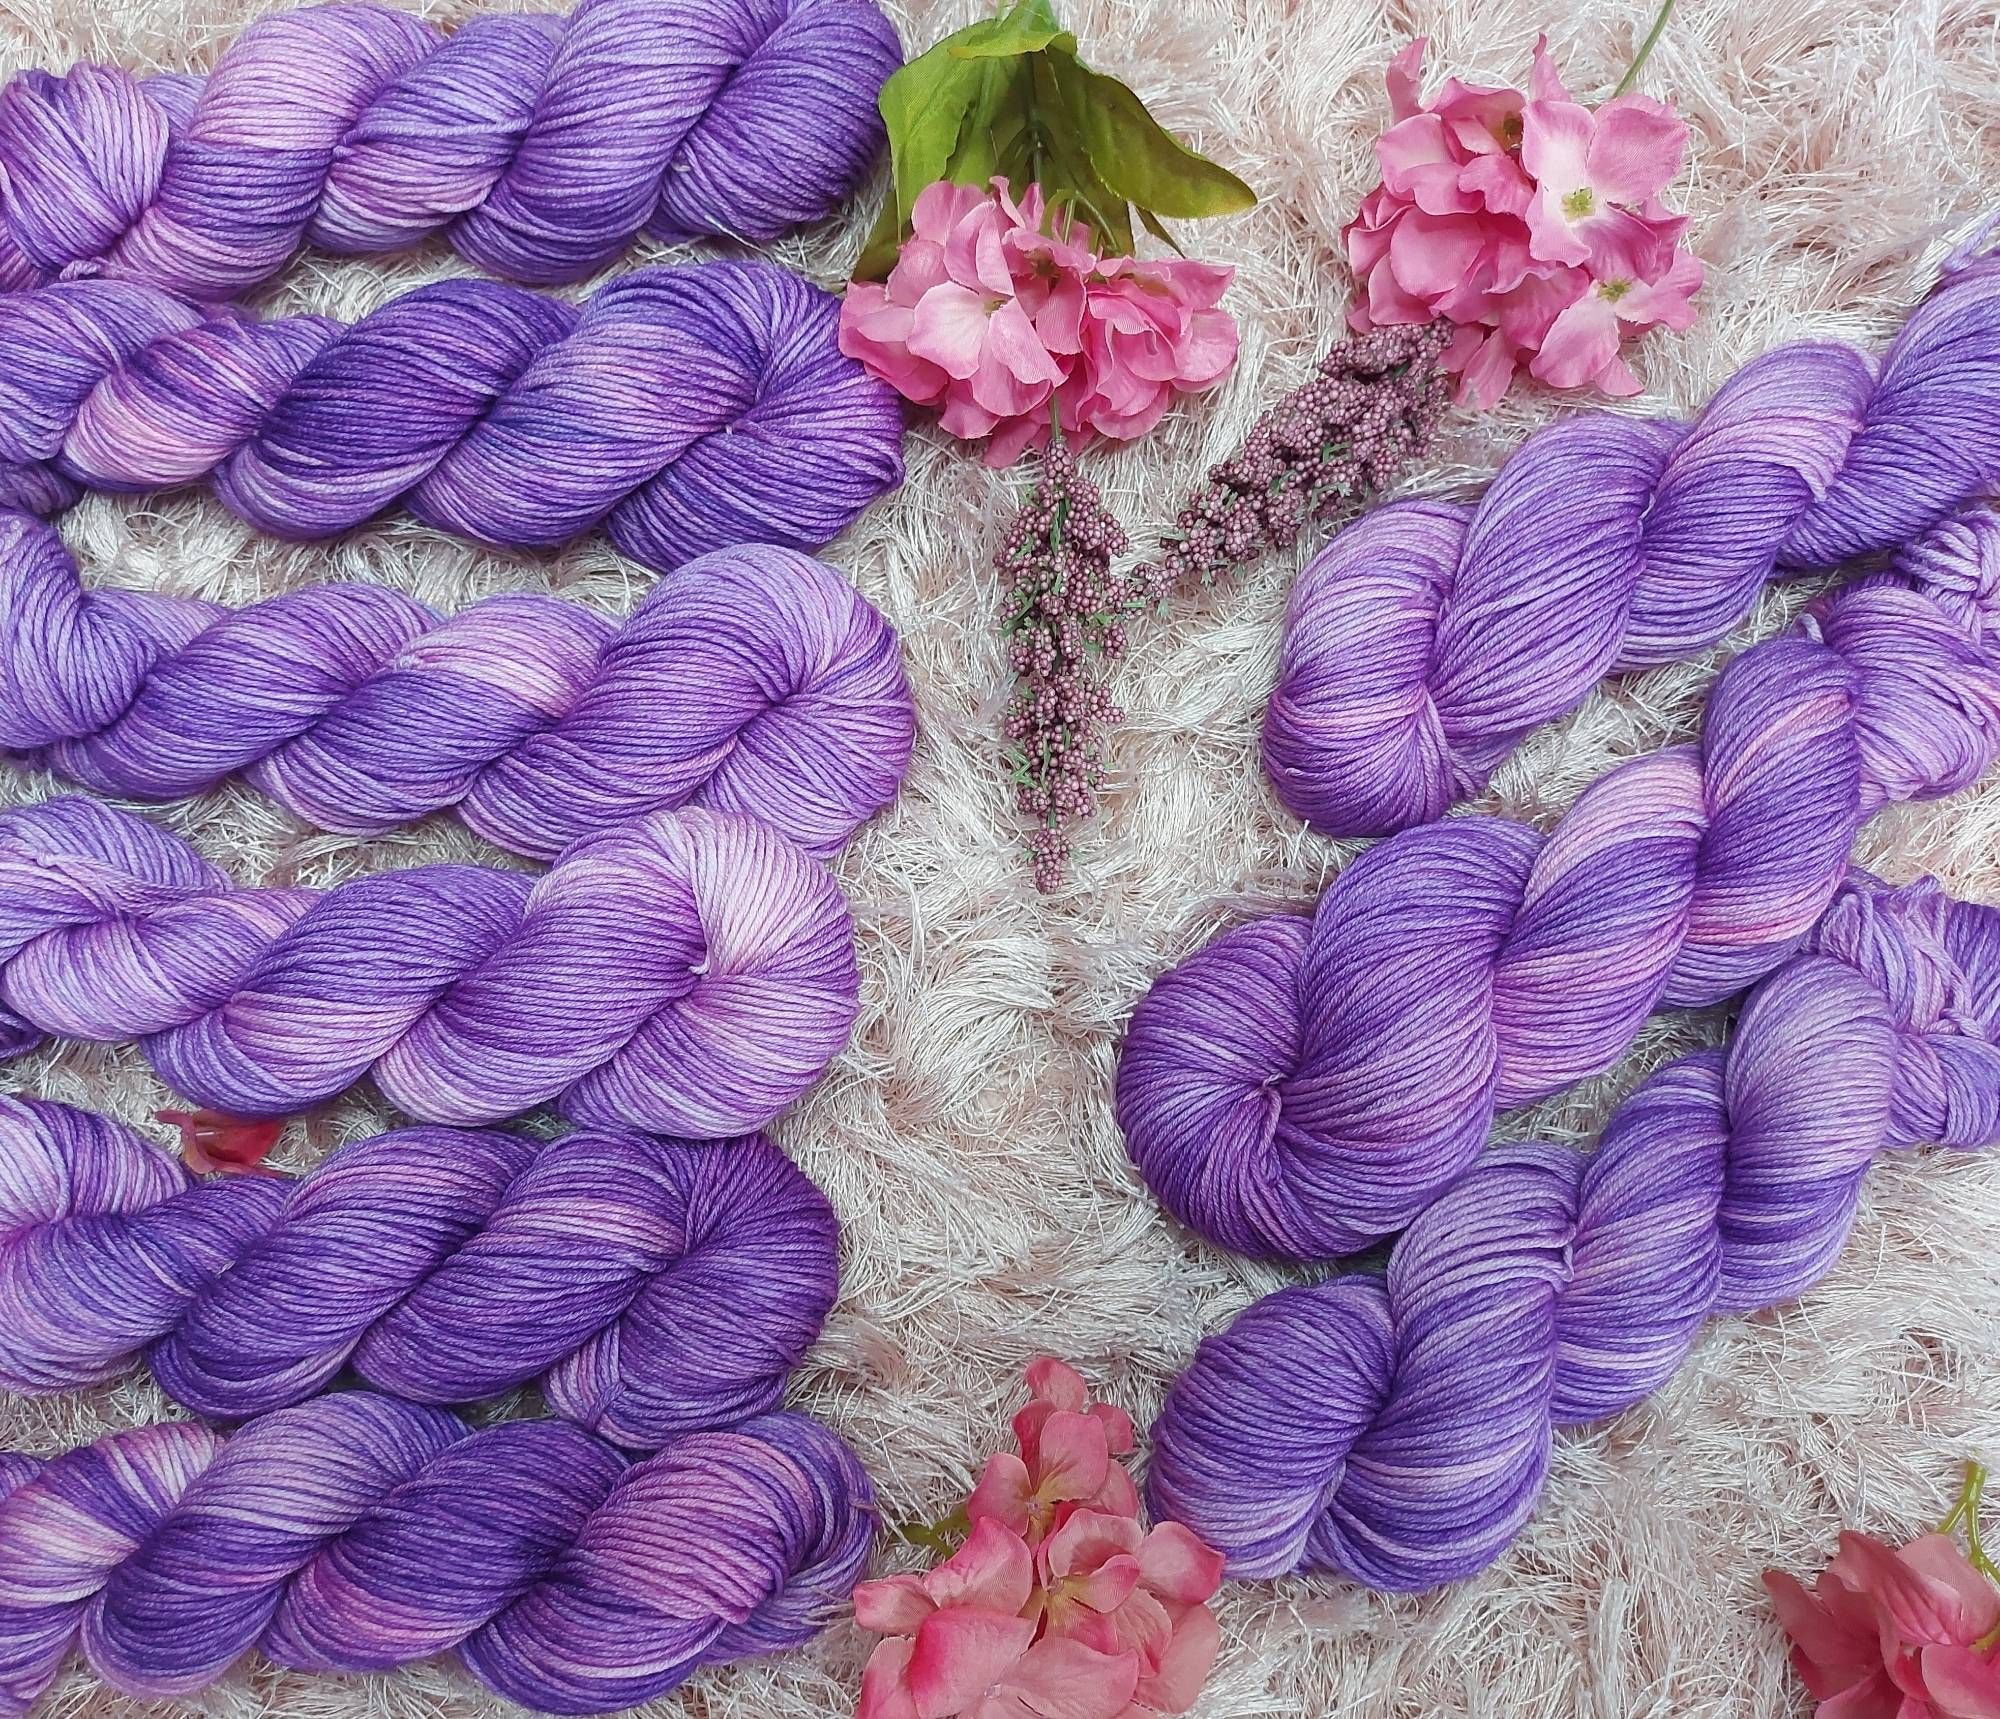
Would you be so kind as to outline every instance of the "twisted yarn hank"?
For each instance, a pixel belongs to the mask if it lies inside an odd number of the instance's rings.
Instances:
[[[51,529],[22,515],[0,515],[0,749],[104,793],[151,800],[200,794],[236,772],[318,828],[374,835],[448,806],[490,842],[546,860],[578,838],[659,809],[693,804],[758,817],[815,854],[827,856],[894,797],[914,745],[914,707],[895,636],[882,616],[833,569],[795,551],[760,545],[710,552],[664,576],[622,625],[571,602],[527,594],[492,597],[448,618],[385,586],[329,584],[240,609],[120,590],[84,591],[76,564]]]
[[[579,306],[492,282],[452,280],[417,288],[348,326],[316,315],[252,321],[231,310],[204,310],[139,282],[79,281],[0,299],[0,505],[47,515],[87,490],[142,491],[207,482],[232,513],[282,538],[317,538],[350,529],[399,504],[434,528],[505,547],[552,547],[601,524],[624,552],[651,569],[668,570],[707,551],[753,541],[809,550],[828,541],[903,477],[899,398],[837,349],[838,304],[832,295],[767,261],[733,261],[635,271],[600,288]]]
[[[430,865],[360,878],[327,890],[242,888],[154,823],[87,799],[65,798],[0,814],[0,1054],[20,1054],[45,1033],[95,1041],[136,1039],[167,1083],[194,1101],[235,1116],[291,1115],[370,1075],[397,1108],[426,1122],[487,1123],[553,1100],[578,1124],[719,1139],[758,1129],[801,1095],[846,1044],[858,1012],[858,971],[849,909],[827,869],[760,822],[695,808],[659,813],[575,843],[543,877],[466,865]]]
[[[1700,743],[1625,762],[1599,778],[1548,836],[1499,818],[1467,817],[1400,833],[1366,852],[1336,879],[1311,918],[1267,918],[1230,931],[1163,977],[1135,1010],[1117,1074],[1116,1113],[1134,1161],[1167,1208],[1203,1235],[1241,1252],[1304,1260],[1350,1254],[1402,1228],[1477,1158],[1497,1114],[1611,1068],[1655,1006],[1712,1004],[1745,988],[1784,961],[1818,920],[1843,878],[1855,834],[1884,803],[1950,793],[1973,783],[2000,750],[2000,518],[1980,510],[1942,524],[1899,556],[1894,571],[1836,591],[1786,636],[1758,645],[1728,665],[1709,699]]]
[[[371,4],[327,4],[262,19],[222,53],[210,75],[142,77],[85,63],[64,76],[23,71],[0,90],[0,292],[93,275],[145,281],[196,301],[226,300],[280,271],[302,243],[345,255],[398,251],[442,232],[457,251],[493,274],[541,284],[582,278],[622,253],[641,232],[670,240],[711,233],[759,242],[832,212],[866,175],[883,142],[876,96],[902,57],[893,28],[871,0],[585,0],[567,18],[537,13],[475,17],[452,35],[407,14]]]
[[[1965,503],[2000,489],[2000,258],[1978,255],[1975,240],[1899,332],[1879,366],[1847,345],[1808,342],[1775,350],[1742,368],[1691,424],[1592,414],[1540,431],[1509,459],[1476,507],[1422,499],[1379,508],[1349,527],[1301,574],[1289,598],[1278,675],[1263,727],[1263,761],[1280,801],[1328,835],[1382,834],[1430,821],[1485,786],[1493,770],[1530,730],[1573,709],[1603,676],[1678,660],[1716,641],[1748,613],[1766,580],[1898,549]]]
[[[1865,879],[1841,895],[1815,942],[1754,991],[1727,1047],[1669,1064],[1621,1104],[1592,1157],[1537,1142],[1502,1145],[1419,1216],[1394,1249],[1385,1281],[1353,1276],[1269,1295],[1200,1347],[1156,1421],[1149,1486],[1154,1514],[1184,1520],[1246,1577],[1322,1568],[1380,1588],[1415,1590],[1466,1577],[1499,1557],[1539,1504],[1555,1428],[1601,1420],[1637,1404],[1674,1374],[1707,1319],[1769,1307],[1801,1296],[1834,1262],[1851,1227],[1867,1166],[1877,1154],[1926,1142],[1973,1150],[2000,1140],[2000,910],[1949,903],[1930,882],[1888,893]]]
[[[252,1647],[283,1667],[320,1672],[381,1671],[449,1651],[486,1687],[535,1711],[611,1712],[671,1691],[700,1667],[801,1645],[833,1617],[865,1565],[876,1521],[870,1486],[852,1451],[823,1425],[792,1413],[769,1414],[732,1431],[695,1434],[636,1464],[566,1421],[517,1421],[474,1432],[447,1412],[356,1391],[274,1412],[228,1437],[187,1422],[125,1431],[42,1464],[0,1461],[0,1714],[24,1715],[76,1646],[98,1677],[134,1697],[184,1697],[212,1683]]]
[[[735,1424],[780,1406],[787,1378],[818,1334],[838,1292],[838,1225],[823,1195],[764,1137],[698,1144],[626,1132],[582,1131],[548,1143],[505,1132],[409,1127],[344,1147],[302,1179],[236,1175],[200,1184],[136,1132],[102,1115],[32,1099],[2,1097],[0,1121],[0,1389],[29,1392],[76,1389],[120,1374],[142,1355],[167,1395],[205,1417],[240,1420],[312,1397],[348,1368],[374,1389],[433,1405],[472,1402],[536,1380],[554,1410],[626,1448],[654,1449],[686,1434]]]

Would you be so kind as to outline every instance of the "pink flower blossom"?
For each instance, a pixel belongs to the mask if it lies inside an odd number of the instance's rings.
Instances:
[[[1175,394],[1209,388],[1234,366],[1237,326],[1219,303],[1234,271],[1183,259],[1147,261],[1095,253],[1090,228],[1066,214],[1051,216],[1036,185],[1016,201],[1005,178],[995,178],[988,190],[937,182],[920,193],[912,210],[912,231],[885,283],[851,282],[842,305],[840,348],[915,403],[938,410],[941,428],[966,440],[986,438],[988,463],[1005,466],[1028,447],[1045,445],[1059,415],[1064,433],[1084,442],[1097,435],[1129,440],[1155,425]]]
[[[1156,1719],[1190,1709],[1217,1656],[1219,1632],[1208,1604],[1222,1580],[1222,1558],[1179,1523],[1142,1528],[1136,1491],[1112,1456],[1133,1450],[1133,1427],[1122,1410],[1090,1402],[1082,1377],[1060,1362],[1041,1358],[1028,1368],[1031,1400],[1013,1419],[1021,1454],[1006,1453],[1031,1489],[1025,1501],[1007,1484],[1005,1513],[968,1507],[971,1535],[949,1559],[924,1575],[901,1575],[859,1585],[854,1596],[857,1623],[882,1636],[864,1671],[857,1719]],[[1086,1483],[1119,1507],[1085,1503],[1075,1496],[1037,1500],[1033,1488],[1071,1494]],[[1099,1464],[1120,1476],[1123,1486],[1107,1485]]]
[[[1456,328],[1442,364],[1459,378],[1459,400],[1482,407],[1498,401],[1521,368],[1553,387],[1594,386],[1610,394],[1634,393],[1640,385],[1620,354],[1624,341],[1653,327],[1687,328],[1703,270],[1680,245],[1687,223],[1659,200],[1681,165],[1689,128],[1668,107],[1641,95],[1619,96],[1595,111],[1571,98],[1542,41],[1536,44],[1530,93],[1447,81],[1429,104],[1420,100],[1423,41],[1419,38],[1390,64],[1387,81],[1393,123],[1376,142],[1382,176],[1342,235],[1361,295],[1348,317],[1356,331],[1441,320]]]
[[[1822,1719],[2000,1719],[2000,1589],[1943,1533],[1929,1534],[1897,1550],[1867,1535],[1849,1531],[1840,1536],[1839,1551],[1810,1592],[1791,1574],[1768,1570],[1763,1577],[1780,1622],[1793,1642],[1792,1663],[1809,1691],[1819,1700]]]

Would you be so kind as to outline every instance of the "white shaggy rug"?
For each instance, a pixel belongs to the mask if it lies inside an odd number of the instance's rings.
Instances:
[[[1271,800],[1253,746],[1293,559],[1272,560],[1143,634],[1119,685],[1133,709],[1104,819],[1080,841],[1076,888],[1053,902],[1032,893],[993,740],[1002,682],[990,558],[1013,484],[924,433],[912,438],[910,482],[831,552],[903,631],[925,727],[904,797],[840,863],[862,927],[866,1012],[852,1051],[778,1132],[846,1220],[846,1294],[796,1393],[858,1443],[893,1518],[940,1515],[1002,1438],[1024,1361],[1044,1349],[1073,1360],[1145,1423],[1199,1337],[1282,1277],[1194,1242],[1161,1217],[1126,1163],[1108,1105],[1119,1028],[1152,976],[1235,919],[1311,901],[1348,853],[1303,833]],[[1640,1411],[1561,1442],[1543,1510],[1507,1559],[1476,1582],[1415,1600],[1304,1580],[1227,1591],[1224,1655],[1198,1711],[1208,1719],[1447,1715],[1676,1719],[1804,1713],[1756,1579],[1764,1565],[1817,1566],[1843,1521],[1908,1536],[1939,1518],[1968,1451],[2000,1451],[2000,1154],[1984,1160],[1915,1156],[1880,1166],[1841,1264],[1801,1306],[1713,1327],[1675,1382]],[[1710,274],[1696,331],[1643,347],[1644,410],[1688,410],[1755,352],[1806,335],[1880,343],[1921,288],[1942,233],[2000,197],[2000,29],[1989,0],[1685,0],[1644,80],[1677,100],[1695,128],[1683,198]],[[1087,52],[1265,194],[1256,212],[1188,236],[1202,252],[1235,261],[1244,357],[1232,380],[1096,471],[1141,544],[1337,329],[1345,291],[1335,235],[1372,179],[1383,62],[1413,32],[1433,36],[1432,69],[1520,83],[1541,27],[1579,93],[1607,94],[1651,12],[1652,0],[1545,7],[1507,0],[1063,0]],[[209,501],[90,502],[64,524],[93,577],[237,600],[325,578],[384,579],[441,606],[555,582],[580,601],[629,608],[643,577],[597,542],[547,561],[488,554],[399,523],[316,548],[263,542]],[[263,7],[259,0],[0,0],[0,72],[98,55],[139,67],[198,67]],[[1546,822],[1612,760],[1689,730],[1716,659],[1652,673],[1603,692],[1504,770],[1489,804]],[[250,793],[227,791],[168,815],[243,878],[322,881],[444,857],[492,856],[448,820],[370,844],[306,833]],[[470,1716],[503,1708],[448,1665],[347,1683],[247,1666],[197,1707],[218,1716]],[[704,1676],[656,1711],[712,1719],[803,1719],[849,1713],[866,1643],[846,1626],[806,1653]],[[2000,785],[1877,821],[1865,857],[1897,881],[1933,871],[1964,895],[2000,900]],[[164,1096],[135,1054],[73,1049],[5,1070],[7,1085],[144,1119]],[[0,1444],[46,1451],[172,1412],[137,1382],[85,1400],[0,1401]],[[268,302],[350,315],[459,265],[430,254],[392,267],[306,262]],[[1618,1075],[1509,1126],[1585,1140],[1639,1071],[1715,1029],[1714,1021],[1663,1021]],[[1537,397],[1459,427],[1448,457],[1411,487],[1468,487],[1537,424],[1573,407]],[[860,219],[786,249],[787,260],[836,282],[859,246]],[[283,1149],[292,1166],[386,1119],[356,1100]],[[51,1716],[138,1711],[73,1671],[46,1700]],[[972,0],[902,7],[905,41],[923,45],[974,16]],[[1775,596],[1727,650],[1777,628],[1804,592]],[[7,801],[44,796],[54,784],[0,772]]]

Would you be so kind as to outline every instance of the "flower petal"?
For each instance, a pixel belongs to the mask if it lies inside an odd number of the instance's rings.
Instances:
[[[1088,1415],[1059,1409],[1045,1424],[1040,1435],[1040,1471],[1035,1477],[1035,1495],[1045,1501],[1086,1499],[1103,1487],[1110,1462],[1104,1427]]]
[[[1132,1698],[1140,1671],[1136,1654],[1105,1655],[1072,1640],[1052,1636],[1039,1641],[1025,1654],[1007,1680],[1009,1689],[1017,1691],[1034,1711],[1048,1719],[1114,1719]]]
[[[879,1635],[913,1635],[935,1606],[922,1581],[917,1575],[904,1574],[858,1584],[853,1591],[852,1601],[856,1622],[863,1629]]]
[[[922,1719],[907,1683],[907,1674],[915,1643],[906,1638],[891,1638],[878,1643],[864,1668],[855,1719]]]
[[[1637,206],[1660,191],[1678,175],[1688,142],[1689,126],[1669,107],[1643,95],[1631,94],[1612,100],[1597,110],[1587,161],[1588,180],[1603,198]]]
[[[1537,101],[1569,102],[1572,98],[1548,50],[1547,37],[1543,35],[1537,38],[1533,51],[1530,81],[1530,95]]]
[[[1010,301],[1001,305],[988,320],[987,352],[1015,379],[1026,385],[1054,384],[1064,380],[1065,372],[1040,341],[1032,324],[1017,302]]]
[[[1594,128],[1591,112],[1578,103],[1558,100],[1534,100],[1523,108],[1522,164],[1529,176],[1542,188],[1553,193],[1558,199],[1589,184],[1587,161]]]
[[[2000,1656],[1975,1654],[1968,1648],[1951,1645],[1926,1645],[1921,1652],[1922,1677],[1926,1693],[1938,1710],[1954,1719],[2000,1719]]]
[[[1616,356],[1620,337],[1616,318],[1610,303],[1592,290],[1561,311],[1555,318],[1529,368],[1532,375],[1556,388],[1579,387],[1593,380]]]
[[[1014,1672],[1033,1639],[1035,1625],[1028,1619],[959,1606],[934,1612],[916,1636],[905,1679],[921,1719],[944,1719],[964,1709]]]
[[[1172,1636],[1157,1662],[1157,1668],[1143,1674],[1134,1695],[1143,1706],[1161,1714],[1181,1714],[1193,1706],[1214,1665],[1220,1646],[1220,1625],[1206,1606],[1191,1606],[1174,1615]]]
[[[949,283],[930,290],[915,308],[908,346],[912,353],[933,363],[958,380],[969,379],[979,371],[990,318],[987,299],[961,285]]]
[[[1428,38],[1416,37],[1388,63],[1385,80],[1392,117],[1398,121],[1420,112],[1422,66]]]
[[[1052,1576],[1060,1578],[1095,1569],[1111,1558],[1138,1553],[1145,1537],[1137,1522],[1127,1517],[1087,1509],[1074,1512],[1046,1541],[1040,1553],[1041,1563]]]
[[[991,1517],[976,1521],[966,1543],[922,1579],[922,1588],[936,1607],[969,1607],[1006,1614],[1019,1613],[1026,1604],[1033,1587],[1033,1556],[1020,1534]]]
[[[1013,1453],[999,1452],[989,1459],[967,1503],[968,1516],[975,1523],[988,1519],[995,1520],[1017,1533],[1024,1533],[1028,1527],[1033,1484],[1027,1463]]]
[[[983,194],[978,187],[959,185],[940,180],[923,187],[912,206],[911,222],[914,235],[942,245],[956,225],[983,201]]]
[[[1931,1643],[1971,1644],[1992,1627],[1999,1612],[1992,1589],[1966,1564],[1971,1583],[1943,1574],[1953,1560],[1964,1563],[1955,1546],[1942,1536],[1927,1536],[1935,1545],[1925,1547],[1914,1564],[1905,1552],[1893,1552],[1871,1536],[1845,1531],[1832,1567],[1873,1599],[1884,1622],[1903,1641],[1915,1645]],[[1975,1587],[1984,1589],[1983,1602],[1973,1591]]]
[[[1143,1539],[1138,1551],[1143,1578],[1148,1588],[1162,1598],[1189,1605],[1205,1603],[1221,1586],[1224,1558],[1183,1524],[1170,1521],[1157,1524]]]

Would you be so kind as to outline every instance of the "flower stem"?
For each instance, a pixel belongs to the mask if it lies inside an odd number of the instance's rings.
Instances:
[[[1631,89],[1663,33],[1667,23],[1675,8],[1677,0],[1665,0],[1663,4],[1620,81],[1612,93],[1612,99],[1622,96]]]

